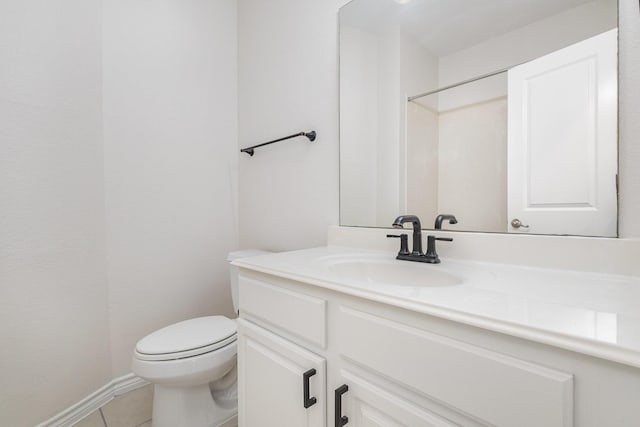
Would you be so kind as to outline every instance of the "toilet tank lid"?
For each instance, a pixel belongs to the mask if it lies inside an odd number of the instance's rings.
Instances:
[[[227,261],[233,261],[238,259],[245,258],[262,255],[272,254],[273,252],[266,251],[262,250],[252,249],[245,250],[241,250],[230,252],[228,255]]]

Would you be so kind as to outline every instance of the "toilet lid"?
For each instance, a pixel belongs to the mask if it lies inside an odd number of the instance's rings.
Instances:
[[[227,345],[236,340],[236,322],[223,316],[207,316],[183,321],[161,329],[148,335],[139,341],[136,346],[136,353],[139,358],[147,360],[168,360],[194,356],[210,352]]]

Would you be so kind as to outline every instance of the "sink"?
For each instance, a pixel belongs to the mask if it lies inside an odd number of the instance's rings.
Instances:
[[[329,273],[338,276],[344,280],[360,283],[378,284],[413,287],[440,287],[458,285],[463,283],[463,279],[453,274],[442,271],[440,266],[404,261],[391,260],[380,257],[325,257],[323,261]]]

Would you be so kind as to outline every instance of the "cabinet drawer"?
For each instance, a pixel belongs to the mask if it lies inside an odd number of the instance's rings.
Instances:
[[[348,391],[344,398],[344,412],[352,418],[355,426],[377,426],[394,427],[409,426],[432,427],[457,427],[459,426],[438,415],[407,400],[373,384],[347,370],[340,370],[340,380],[348,385]]]
[[[568,427],[573,424],[573,376],[535,364],[449,338],[342,305],[338,311],[340,329],[335,338],[341,356],[358,365],[366,367],[442,403],[486,423],[499,426]]]
[[[310,296],[261,281],[246,277],[241,275],[239,279],[239,290],[240,312],[242,317],[247,317],[267,327],[274,326],[292,334],[302,340],[313,344],[321,348],[326,348],[326,300]]]

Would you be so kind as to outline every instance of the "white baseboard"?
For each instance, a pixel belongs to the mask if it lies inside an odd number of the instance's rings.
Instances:
[[[147,381],[131,373],[113,380],[85,398],[46,421],[35,427],[70,427],[103,406],[115,397],[144,386],[148,384]]]

